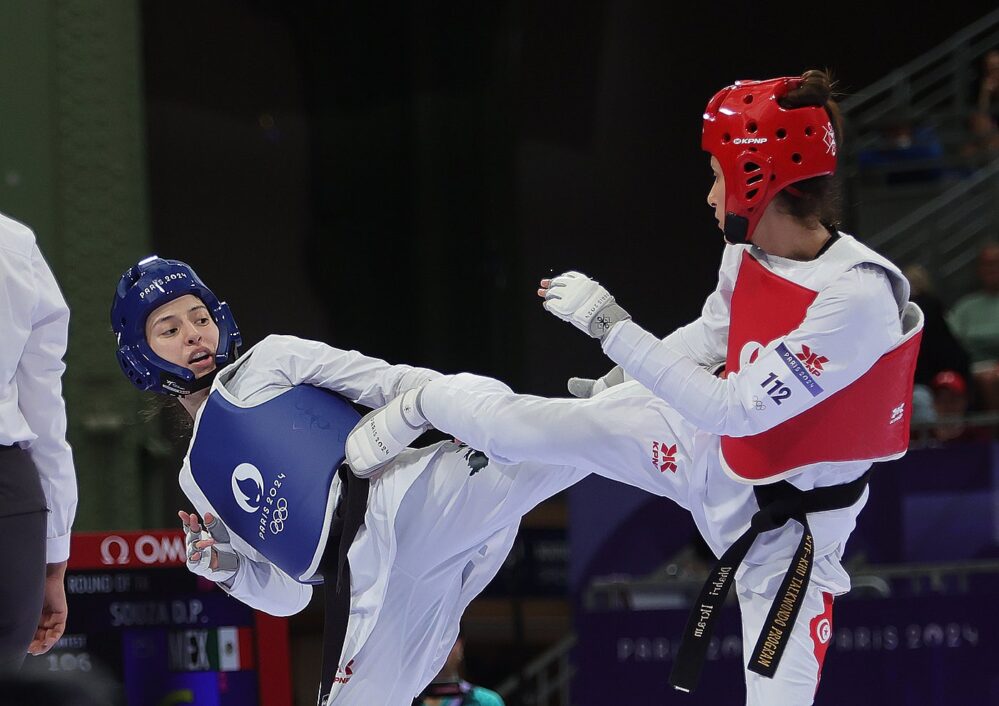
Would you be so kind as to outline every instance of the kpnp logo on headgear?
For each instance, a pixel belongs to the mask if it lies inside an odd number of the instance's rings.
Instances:
[[[231,480],[232,489],[235,500],[242,510],[249,513],[254,513],[259,511],[264,490],[263,478],[258,468],[248,463],[241,463],[233,470]]]

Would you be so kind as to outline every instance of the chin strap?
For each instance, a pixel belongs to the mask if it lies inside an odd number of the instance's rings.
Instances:
[[[748,231],[748,219],[730,212],[726,214],[723,232],[725,240],[730,244],[740,244],[749,242]]]
[[[217,368],[208,374],[196,380],[190,388],[191,393],[199,391],[211,386],[219,371],[219,369]]]
[[[179,398],[182,398],[210,387],[218,373],[219,369],[217,368],[208,374],[191,382],[167,373],[163,373],[161,377],[161,387],[165,390],[165,394]]]

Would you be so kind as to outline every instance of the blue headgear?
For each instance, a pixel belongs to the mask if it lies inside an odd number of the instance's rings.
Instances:
[[[180,261],[163,259],[153,255],[142,260],[125,272],[118,284],[111,308],[111,324],[117,339],[117,358],[122,371],[138,389],[177,396],[184,396],[209,386],[214,378],[214,372],[199,379],[188,369],[168,362],[154,353],[146,340],[145,327],[147,318],[154,309],[187,294],[195,295],[204,303],[219,330],[219,340],[215,354],[216,372],[236,358],[241,341],[240,333],[227,304],[220,301],[204,284],[190,266]]]

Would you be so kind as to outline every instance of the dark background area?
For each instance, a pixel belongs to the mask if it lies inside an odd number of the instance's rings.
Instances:
[[[187,259],[232,306],[249,345],[271,332],[313,337],[390,360],[497,375],[522,391],[561,395],[568,374],[600,374],[607,366],[595,344],[542,312],[533,291],[539,277],[575,268],[602,281],[644,327],[663,334],[695,317],[713,284],[723,242],[705,203],[710,173],[699,144],[702,107],[716,90],[738,78],[767,78],[828,66],[846,94],[861,89],[993,9],[992,2],[937,3],[921,9],[902,2],[865,4],[863,15],[845,6],[762,3],[681,7],[656,0],[360,3],[259,0],[144,2],[143,29],[152,230],[158,254]]]

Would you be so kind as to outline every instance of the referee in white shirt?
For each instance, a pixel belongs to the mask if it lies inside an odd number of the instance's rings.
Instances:
[[[77,489],[71,450],[65,439],[66,417],[61,385],[68,331],[69,310],[29,228],[0,214],[0,559],[4,567],[4,581],[0,582],[0,672],[19,670],[27,654],[43,654],[52,647],[64,632],[67,614],[64,578],[70,543],[70,531],[77,504]]]

